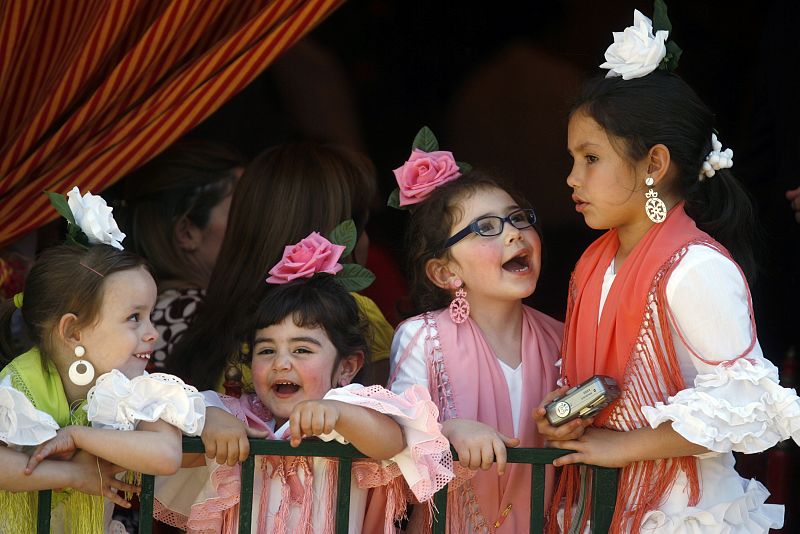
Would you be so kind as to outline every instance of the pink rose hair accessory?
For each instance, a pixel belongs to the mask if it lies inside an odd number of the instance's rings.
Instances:
[[[412,145],[412,152],[407,161],[400,167],[393,171],[399,187],[390,195],[388,206],[396,208],[405,208],[425,200],[435,188],[458,178],[461,174],[470,170],[471,166],[465,163],[457,162],[451,152],[439,150],[438,140],[429,128],[425,125],[417,134]]]
[[[340,264],[339,260],[351,253],[357,240],[355,223],[348,219],[336,227],[331,233],[329,240],[317,232],[313,232],[296,244],[286,246],[282,258],[270,271],[266,282],[270,284],[286,284],[298,279],[308,279],[316,275],[332,275],[347,291],[359,291],[369,286],[374,280],[374,274],[362,266],[352,263]]]

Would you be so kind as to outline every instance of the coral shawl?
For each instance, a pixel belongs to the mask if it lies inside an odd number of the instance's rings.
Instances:
[[[588,248],[577,263],[570,286],[563,356],[562,374],[568,385],[575,385],[597,373],[616,378],[622,389],[622,397],[598,415],[593,425],[624,431],[648,426],[640,408],[664,401],[685,387],[670,332],[666,287],[670,275],[691,244],[703,244],[728,255],[726,251],[707,234],[698,229],[695,223],[685,212],[682,203],[672,209],[664,223],[652,227],[636,245],[618,272],[607,296],[599,322],[598,317],[604,275],[620,247],[616,229],[605,233]],[[636,533],[645,514],[658,506],[670,490],[680,470],[685,472],[689,481],[689,504],[694,506],[700,498],[696,462],[693,456],[663,460],[636,462],[622,469],[612,530]],[[568,466],[563,471],[551,512],[551,531],[556,530],[555,512],[560,505],[565,509],[565,532],[574,522],[585,523],[590,505],[580,506],[578,466]],[[569,517],[582,508],[584,517]]]
[[[477,324],[471,318],[459,325],[454,324],[446,309],[421,315],[426,324],[417,335],[424,334],[430,394],[439,407],[441,420],[459,418],[480,421],[508,436],[514,436],[509,388],[498,360]],[[498,476],[494,465],[489,471],[477,471],[472,479],[465,482],[449,495],[448,518],[450,532],[467,532],[465,522],[470,522],[474,532],[495,531],[495,522],[500,521],[498,532],[526,532],[529,527],[531,470],[530,466],[510,464],[502,476]],[[522,447],[543,447],[545,443],[530,415],[546,394],[555,388],[558,377],[556,363],[563,330],[562,323],[527,306],[523,306],[522,329],[522,356],[524,392],[520,412],[519,436]],[[398,370],[417,342],[413,339],[397,362]],[[546,495],[550,495],[553,477],[547,476]],[[508,515],[502,514],[511,505]]]

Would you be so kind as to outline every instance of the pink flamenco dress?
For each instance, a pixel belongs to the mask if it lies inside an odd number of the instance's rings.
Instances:
[[[437,419],[438,413],[425,388],[417,387],[397,395],[379,386],[351,385],[330,390],[323,398],[365,407],[388,415],[401,426],[406,446],[399,454],[386,461],[367,459],[353,461],[350,495],[349,533],[395,533],[394,522],[404,516],[408,500],[427,501],[453,478],[452,454]],[[311,534],[332,534],[335,530],[336,491],[338,462],[335,458],[292,456],[257,456],[253,488],[252,533],[281,534],[288,532]],[[157,519],[192,533],[238,533],[241,466],[218,465],[214,460],[206,460],[206,466],[181,469],[177,475],[157,478],[154,513]],[[274,419],[254,394],[246,394],[239,398],[221,396],[225,408],[252,428],[268,430],[268,439],[289,439],[289,422],[276,429]],[[336,431],[319,437],[324,441],[348,442]]]

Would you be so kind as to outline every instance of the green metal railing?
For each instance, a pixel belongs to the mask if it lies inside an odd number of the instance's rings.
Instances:
[[[350,445],[343,445],[335,442],[305,441],[295,448],[291,447],[288,441],[250,440],[250,457],[242,464],[242,473],[239,524],[239,533],[251,532],[252,517],[253,481],[256,455],[333,457],[339,459],[337,491],[336,534],[347,534],[349,524],[350,490],[352,460],[366,457]],[[509,463],[532,464],[530,533],[538,533],[544,530],[544,482],[545,466],[571,451],[557,449],[509,448],[507,454]],[[617,470],[589,465],[592,472],[592,499],[591,522],[593,532],[603,533],[609,530],[614,510],[617,487]],[[143,475],[140,497],[140,534],[151,534],[154,491],[154,476]],[[51,493],[48,489],[39,493],[37,532],[41,534],[49,533]],[[433,534],[444,534],[447,503],[447,486],[434,495],[434,502],[438,511],[434,516]],[[183,451],[187,453],[204,453],[204,448],[201,439],[183,437]]]

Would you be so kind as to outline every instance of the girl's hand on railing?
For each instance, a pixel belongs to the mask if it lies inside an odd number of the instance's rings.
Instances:
[[[303,438],[307,436],[317,436],[333,432],[341,414],[339,402],[330,400],[309,400],[300,402],[294,407],[290,416],[290,446],[295,447],[299,446]]]
[[[590,464],[605,467],[619,468],[627,466],[632,460],[630,456],[630,442],[631,432],[620,432],[603,428],[587,428],[581,437],[573,440],[555,441],[550,442],[551,447],[562,449],[570,449],[576,451],[553,460],[553,466],[560,466],[577,463]]]
[[[543,436],[548,444],[555,441],[571,440],[578,439],[593,422],[594,418],[578,418],[556,427],[550,424],[546,416],[545,406],[555,399],[563,395],[570,388],[565,386],[549,393],[543,400],[541,404],[533,411],[532,416],[537,425],[539,434]]]
[[[77,448],[72,433],[73,426],[68,426],[59,429],[55,437],[37,446],[30,458],[24,471],[26,475],[30,475],[39,463],[49,458],[53,460],[69,460],[75,455]]]
[[[74,481],[71,487],[83,493],[102,496],[124,508],[130,508],[131,504],[117,493],[120,491],[139,494],[140,487],[115,479],[116,475],[126,471],[126,469],[106,461],[84,451],[78,451],[69,462],[71,468],[75,470]]]
[[[508,437],[487,425],[476,421],[461,419],[453,419],[443,422],[442,433],[450,442],[458,454],[459,462],[463,467],[474,470],[480,469],[487,470],[491,468],[493,463],[497,463],[498,475],[502,475],[505,471],[507,460],[506,447],[516,447],[521,443],[518,438]]]
[[[215,407],[206,407],[206,421],[201,436],[205,450],[206,458],[215,459],[218,464],[226,464],[233,467],[238,462],[244,462],[248,457],[250,450],[248,437],[263,438],[267,435],[266,431],[248,429],[239,419],[222,409]]]

